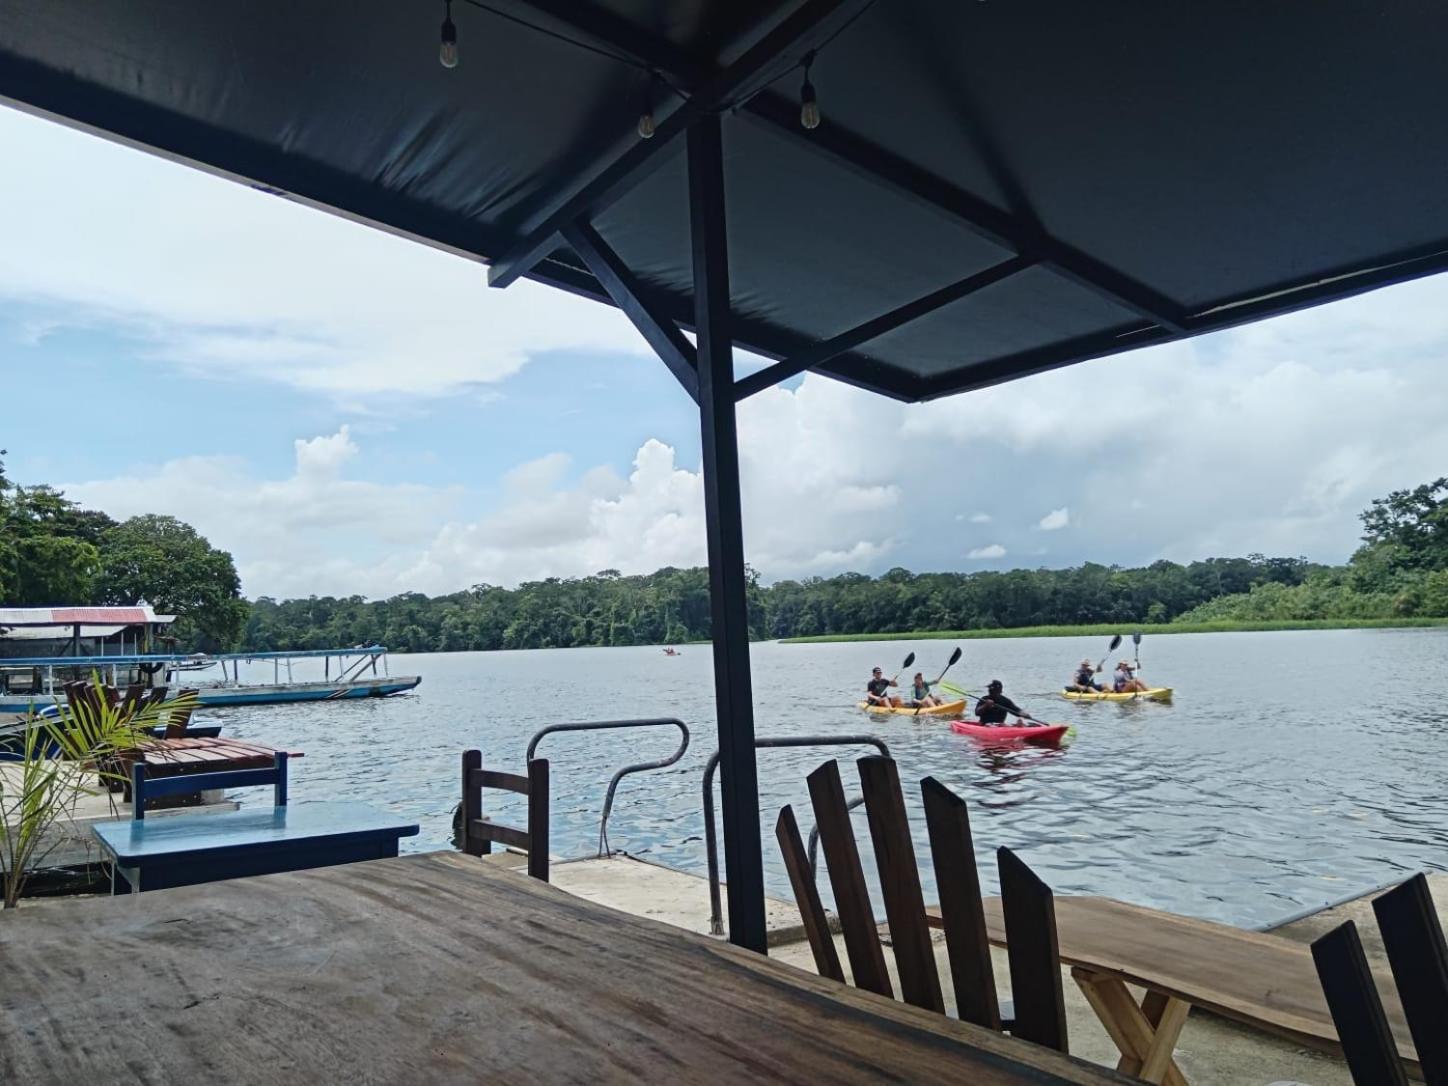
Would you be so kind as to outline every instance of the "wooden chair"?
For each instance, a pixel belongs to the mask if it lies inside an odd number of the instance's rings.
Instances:
[[[528,762],[526,775],[483,769],[480,750],[466,750],[462,756],[461,849],[469,855],[482,856],[491,852],[493,842],[526,851],[528,857],[528,874],[545,882],[549,881],[549,762],[545,759],[533,759]],[[528,830],[524,831],[505,826],[483,817],[481,795],[482,788],[508,791],[526,796]]]
[[[958,1015],[963,1019],[996,1029],[1004,1028],[998,1004],[966,806],[961,799],[931,777],[921,783]],[[943,1000],[896,763],[885,757],[867,757],[858,765],[903,1000],[942,1013]],[[836,761],[830,760],[809,775],[808,786],[855,985],[886,996],[893,995]],[[1018,1018],[1010,1027],[1019,1036],[1066,1051],[1064,1003],[1049,890],[1011,853],[1001,878],[1011,880],[1012,893],[1006,903],[1008,922],[1020,937],[1019,968],[1012,938],[1012,981],[1017,1004],[1027,1007],[1025,1023]],[[782,809],[776,831],[819,973],[843,981],[843,973],[791,807]],[[1035,924],[1050,924],[1049,931],[1033,932]],[[1041,964],[1044,952],[1051,955],[1048,969]]]
[[[128,685],[117,707],[118,715],[121,719],[127,719],[133,716],[142,706],[147,693],[146,687],[142,684],[137,683]]]
[[[1448,1086],[1448,949],[1426,877],[1420,873],[1372,901],[1373,907],[1425,1083],[1429,1086]]]
[[[190,720],[194,712],[195,704],[189,700],[198,694],[197,689],[183,689],[177,693],[177,699],[186,701],[181,707],[173,707],[167,714],[164,737],[169,738],[184,737],[187,733]],[[166,688],[161,687],[162,693],[163,699]]]
[[[1311,950],[1329,1010],[1354,1082],[1360,1086],[1407,1086],[1408,1080],[1393,1039],[1383,1006],[1354,923],[1350,920],[1312,942]]]

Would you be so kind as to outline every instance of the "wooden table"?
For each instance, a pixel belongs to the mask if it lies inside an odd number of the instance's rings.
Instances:
[[[137,760],[144,761],[148,777],[164,777],[271,767],[278,748],[216,736],[189,736],[147,740],[117,755],[125,783],[117,782],[116,788],[122,791],[124,800],[130,802],[130,785],[131,767]],[[288,758],[303,757],[302,751],[288,751]]]
[[[534,1083],[907,1082],[984,1086],[1125,1083],[1117,1074],[1012,1038],[872,995],[716,941],[578,899],[536,880],[454,853],[432,853],[114,899],[62,903],[0,915],[0,1082],[67,1084],[116,1080],[187,1083]]]
[[[1059,954],[1121,1053],[1118,1069],[1152,1082],[1184,1086],[1186,1080],[1172,1058],[1179,1034],[1193,1005],[1313,1048],[1340,1053],[1337,1037],[1308,946],[1284,938],[1136,906],[1103,897],[1056,897],[1055,902]],[[1391,978],[1379,977],[1379,989],[1397,1045],[1410,1072],[1420,1077],[1414,1047]],[[1007,945],[1000,899],[987,898],[985,904],[988,938],[998,946]],[[1146,995],[1138,1004],[1126,986],[1144,988]],[[930,923],[939,925],[938,910],[928,910]]]
[[[419,824],[356,802],[324,802],[145,820],[125,819],[94,824],[91,829],[123,881],[132,891],[153,890],[398,856],[399,838],[418,834]]]

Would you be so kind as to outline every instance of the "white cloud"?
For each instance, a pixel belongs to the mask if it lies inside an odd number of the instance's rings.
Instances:
[[[217,379],[261,379],[342,398],[356,407],[384,394],[440,395],[499,381],[538,355],[567,348],[642,353],[648,350],[624,317],[614,309],[525,281],[505,291],[489,290],[480,265],[218,178],[0,107],[0,141],[6,149],[0,191],[0,297],[26,302],[45,315],[29,320],[20,334],[31,342],[72,326],[121,332],[138,341],[144,355],[167,366]],[[37,215],[36,208],[65,209]]]
[[[992,544],[970,550],[967,554],[967,558],[978,560],[996,559],[1003,557],[1009,552],[999,544]]]
[[[993,519],[989,513],[979,512],[969,518],[970,522],[976,524],[984,524],[991,523]]]
[[[1055,531],[1067,527],[1070,522],[1069,510],[1066,506],[1051,511],[1041,518],[1037,526],[1041,531]]]

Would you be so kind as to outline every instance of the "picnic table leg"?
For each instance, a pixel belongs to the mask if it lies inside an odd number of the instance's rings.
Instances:
[[[1072,970],[1073,977],[1122,1055],[1116,1070],[1165,1086],[1187,1086],[1186,1079],[1172,1058],[1176,1043],[1190,1008],[1188,1003],[1149,993],[1142,1005],[1138,1005],[1125,984],[1117,978],[1077,967]]]

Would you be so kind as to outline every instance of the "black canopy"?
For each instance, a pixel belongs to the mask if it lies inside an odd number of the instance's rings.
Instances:
[[[488,263],[493,286],[526,276],[620,306],[700,406],[731,939],[764,949],[763,885],[735,418],[737,399],[811,369],[897,398],[925,399],[1290,310],[1448,268],[1447,7],[1438,0],[1230,0],[1200,4],[1129,0],[452,0],[459,66],[438,63],[446,0],[6,0],[0,7],[0,99]],[[734,345],[780,361],[737,380]],[[823,117],[816,128],[800,124],[805,69]]]
[[[1448,262],[1447,8],[1433,0],[1178,4],[1065,0],[897,0],[785,3],[756,0],[496,0],[454,3],[461,63],[451,72],[437,63],[441,0],[260,4],[223,0],[10,0],[0,8],[0,96],[482,260],[605,300],[608,292],[552,225],[583,215],[634,276],[661,316],[692,322],[692,274],[682,142],[667,115],[722,110],[735,342],[901,398],[926,398],[1257,317],[1439,270]],[[811,52],[823,124],[809,132],[798,124],[801,61]],[[660,132],[642,142],[635,123],[652,96]],[[847,341],[817,345],[915,302],[922,303]]]

